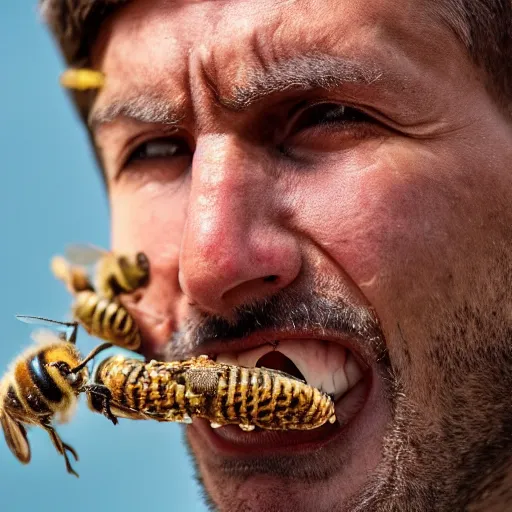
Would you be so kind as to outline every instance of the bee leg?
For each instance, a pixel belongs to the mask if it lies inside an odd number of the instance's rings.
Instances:
[[[75,459],[75,461],[78,461],[79,459],[77,452],[75,451],[73,447],[64,442],[62,442],[62,444],[65,450],[69,451],[73,456]]]
[[[113,414],[110,407],[110,403],[112,396],[110,390],[105,386],[97,384],[91,384],[84,387],[84,390],[88,395],[90,406],[93,410],[100,412],[110,420],[115,426],[118,422],[118,419]]]
[[[57,451],[64,457],[67,471],[69,473],[75,475],[78,479],[79,475],[72,467],[67,454],[67,451],[70,451],[75,458],[75,460],[79,460],[75,450],[70,446],[66,443],[64,443],[55,430],[51,425],[47,424],[41,424],[42,428],[44,428],[48,433]]]

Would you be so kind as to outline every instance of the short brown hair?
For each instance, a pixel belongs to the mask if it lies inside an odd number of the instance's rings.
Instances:
[[[488,88],[496,99],[509,110],[512,103],[512,0],[428,0],[436,14],[452,29],[467,49],[475,64],[485,71],[488,78]],[[116,9],[131,0],[40,0],[41,10],[68,64],[74,66],[89,66],[89,50],[95,39],[102,21]]]

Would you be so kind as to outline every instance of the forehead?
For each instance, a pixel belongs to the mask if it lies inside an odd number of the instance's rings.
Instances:
[[[123,79],[111,81],[103,97],[155,90],[165,94],[172,93],[175,102],[184,101],[191,88],[191,82],[208,84],[221,95],[226,91],[243,85],[249,75],[280,62],[291,61],[298,56],[318,53],[342,56],[348,60],[367,63],[368,68],[389,68],[391,75],[404,75],[408,81],[420,80],[427,67],[431,74],[448,75],[460,71],[452,64],[466,60],[455,36],[417,0],[257,0],[134,0],[118,11],[103,27],[93,51],[93,63],[101,67],[108,75]]]

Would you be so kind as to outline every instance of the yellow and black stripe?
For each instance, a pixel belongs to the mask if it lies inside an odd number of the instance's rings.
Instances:
[[[331,398],[317,389],[308,385],[303,381],[278,371],[264,368],[247,368],[228,365],[224,365],[226,370],[219,379],[218,388],[214,399],[209,405],[209,417],[217,424],[238,423],[256,426],[267,429],[302,429],[315,428],[329,420],[334,413],[333,404]]]
[[[179,378],[180,368],[174,363],[160,363],[154,361],[150,363],[133,359],[125,359],[119,356],[115,356],[102,362],[96,370],[93,379],[95,384],[104,385],[110,390],[114,407],[141,413],[155,419],[162,421],[181,421],[197,409],[197,405],[188,397],[184,378]]]
[[[7,445],[16,458],[24,464],[28,464],[32,458],[25,425],[34,425],[43,428],[48,434],[56,450],[64,457],[67,471],[78,476],[71,465],[68,453],[77,460],[77,455],[74,449],[62,440],[52,424],[66,422],[72,417],[79,394],[83,392],[96,393],[88,384],[89,374],[86,364],[100,352],[112,344],[103,344],[94,348],[83,360],[75,344],[78,323],[67,324],[37,317],[17,316],[30,324],[34,320],[54,323],[73,328],[72,332],[64,338],[50,331],[36,331],[31,335],[38,344],[29,348],[16,358],[8,371],[0,382],[0,427],[3,432]]]
[[[4,406],[7,405],[17,416],[26,414],[39,417],[50,415],[65,408],[69,405],[76,393],[72,386],[56,368],[48,367],[49,363],[56,362],[67,364],[71,368],[79,364],[79,354],[72,344],[59,343],[54,346],[46,347],[16,361],[13,372],[13,376],[6,393]]]
[[[140,252],[131,258],[124,255],[118,255],[112,252],[106,252],[98,263],[95,280],[97,283],[97,291],[99,295],[111,299],[120,294],[124,293],[129,294],[148,283],[150,267],[148,258],[144,253]]]
[[[73,314],[77,321],[79,321],[89,334],[113,343],[117,345],[131,350],[135,350],[139,348],[141,343],[141,337],[139,329],[134,320],[125,307],[116,299],[110,299],[103,297],[92,291],[87,290],[76,294],[76,300],[73,306]]]
[[[111,393],[113,406],[125,411],[128,418],[131,410],[134,417],[144,416],[161,421],[182,421],[190,417],[203,417],[219,425],[236,424],[244,426],[278,430],[288,429],[305,430],[319,427],[328,421],[335,421],[334,405],[330,396],[292,376],[276,370],[261,368],[247,368],[217,363],[203,356],[186,361],[169,363],[153,361],[148,363],[138,360],[116,356],[103,361],[97,370],[94,382],[107,387]]]

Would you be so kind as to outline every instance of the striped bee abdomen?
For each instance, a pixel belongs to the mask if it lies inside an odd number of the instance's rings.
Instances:
[[[253,427],[275,430],[305,430],[319,427],[329,420],[334,421],[334,405],[330,397],[324,393],[291,376],[275,370],[263,368],[248,368],[221,364],[219,370],[219,379],[216,393],[209,399],[206,413],[201,415],[217,425],[238,424],[249,430]]]
[[[75,301],[73,308],[73,313],[76,318],[90,334],[97,337],[131,350],[135,350],[140,346],[141,340],[140,332],[134,320],[125,307],[116,299],[110,299],[102,297],[95,292],[87,290],[76,294]]]
[[[141,335],[134,319],[117,297],[122,294],[130,294],[143,287],[149,282],[150,266],[149,260],[143,252],[129,255],[116,253],[87,245],[72,245],[66,250],[67,257],[55,256],[51,262],[51,269],[55,276],[63,282],[75,299],[72,309],[75,318],[89,334],[130,350],[137,350],[141,344]]]
[[[125,359],[121,356],[115,356],[102,362],[96,373],[95,382],[108,388],[112,396],[112,404],[116,407],[127,408],[141,413],[159,421],[189,421],[191,412],[197,411],[199,406],[204,408],[204,398],[187,393],[187,389],[179,367],[174,363],[161,363],[154,361],[147,363],[139,360]]]
[[[292,376],[276,370],[261,368],[248,368],[218,363],[204,356],[180,362],[145,362],[116,356],[103,361],[98,369],[95,382],[107,386],[112,396],[112,404],[116,407],[124,408],[159,421],[189,421],[195,417],[206,418],[215,426],[238,424],[246,431],[257,427],[276,430],[304,430],[316,428],[329,421],[335,422],[334,403],[328,395]]]

